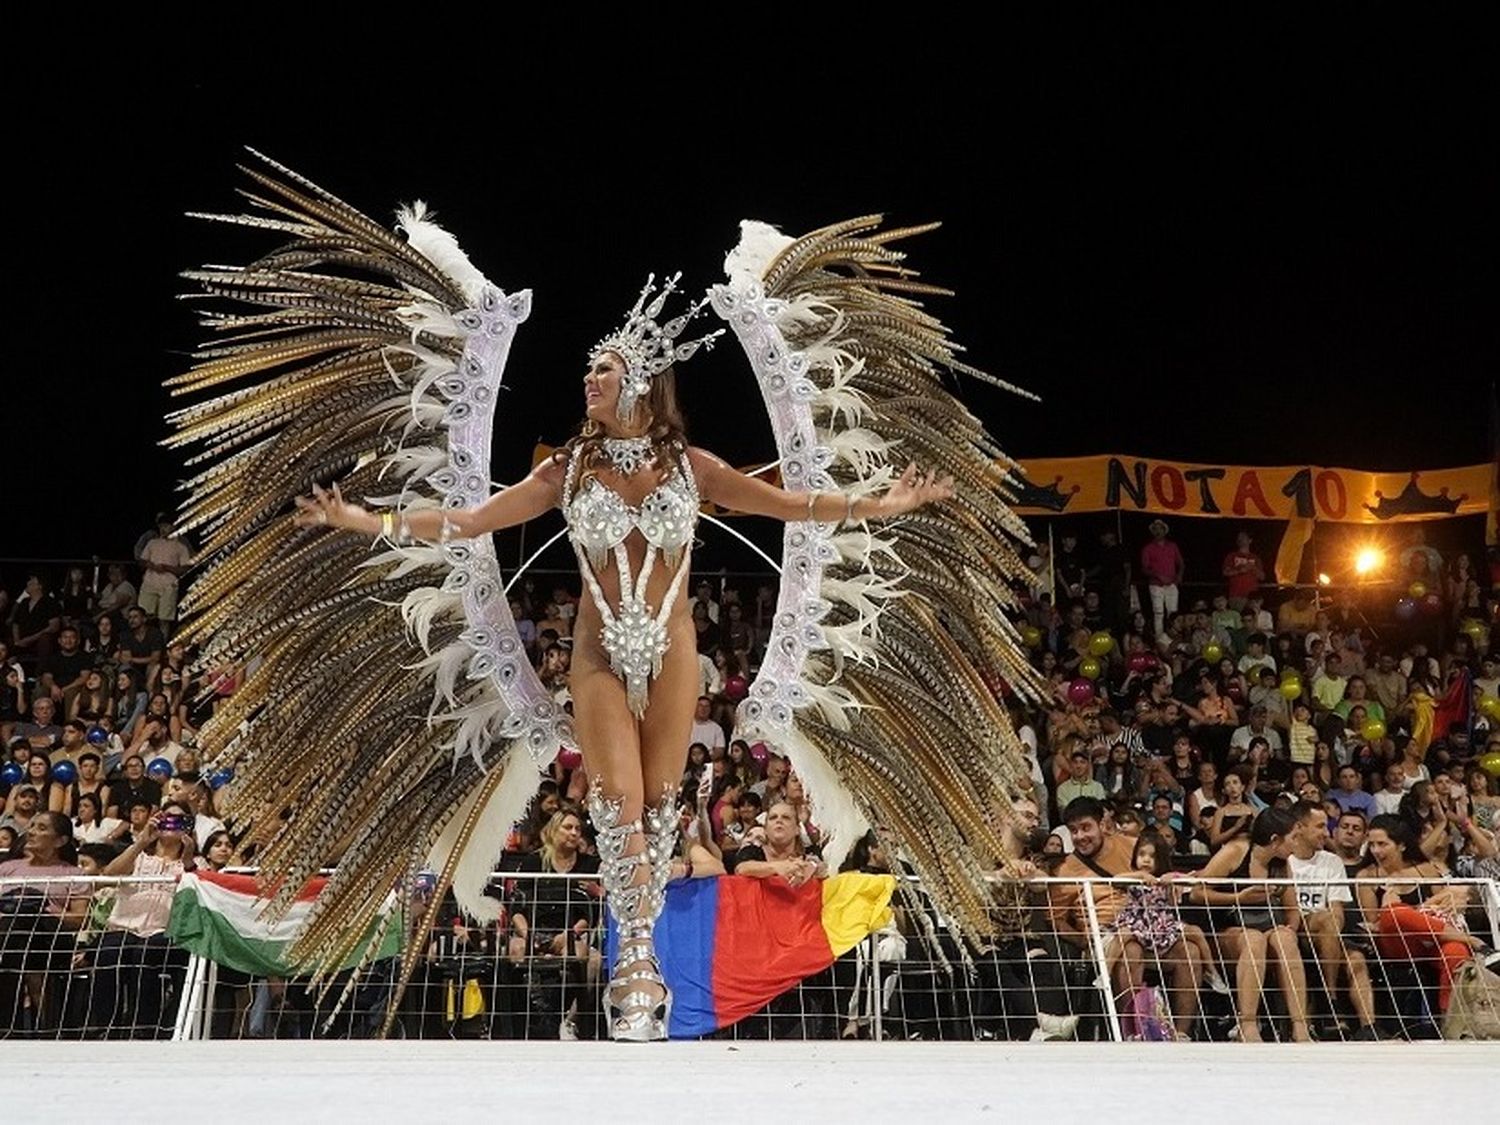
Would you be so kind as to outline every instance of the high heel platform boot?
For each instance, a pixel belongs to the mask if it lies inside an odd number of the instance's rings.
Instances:
[[[669,793],[641,819],[622,823],[623,799],[605,797],[596,782],[588,794],[589,815],[595,827],[601,879],[618,937],[611,978],[605,988],[604,1003],[611,1038],[620,1041],[649,1042],[667,1039],[672,998],[661,972],[654,945],[654,927],[663,907],[677,833],[677,812],[674,794]],[[626,849],[635,833],[641,833],[645,844],[638,852],[627,854]]]

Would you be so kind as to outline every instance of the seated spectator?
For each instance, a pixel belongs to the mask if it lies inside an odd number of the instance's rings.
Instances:
[[[100,843],[115,844],[120,842],[129,834],[130,826],[127,821],[116,818],[105,817],[100,799],[95,793],[84,793],[78,798],[76,815],[72,823],[74,839],[80,844],[93,844]]]
[[[1370,696],[1367,681],[1363,676],[1355,675],[1348,678],[1343,699],[1333,709],[1335,714],[1342,718],[1348,718],[1353,708],[1359,707],[1363,709],[1365,718],[1387,722],[1387,711],[1379,700]]]
[[[1238,661],[1236,666],[1239,672],[1258,680],[1260,670],[1267,669],[1274,674],[1278,671],[1275,658],[1266,651],[1267,637],[1263,633],[1253,632],[1246,639],[1247,652]]]
[[[1485,946],[1481,940],[1467,932],[1461,918],[1469,898],[1469,885],[1456,883],[1437,886],[1413,881],[1443,879],[1448,868],[1425,857],[1414,832],[1399,816],[1377,816],[1369,825],[1367,841],[1371,861],[1357,887],[1365,921],[1375,921],[1376,943],[1383,957],[1392,960],[1408,960],[1436,967],[1439,1012],[1446,1012],[1450,1003],[1453,972]]]
[[[1123,835],[1106,835],[1104,830],[1105,806],[1101,800],[1082,796],[1065,805],[1061,816],[1070,833],[1072,850],[1055,869],[1054,877],[1074,881],[1049,885],[1049,914],[1054,931],[1066,943],[1087,952],[1092,952],[1091,923],[1080,885],[1082,881],[1126,875],[1133,870],[1135,840]],[[1189,1034],[1197,1014],[1197,990],[1203,978],[1196,951],[1178,935],[1177,940],[1163,949],[1153,950],[1153,955],[1171,974],[1172,1020],[1181,1034]],[[1100,925],[1111,926],[1130,900],[1125,883],[1095,883],[1093,887],[1094,908]],[[1127,978],[1136,979],[1132,960],[1144,958],[1140,942],[1127,942],[1122,952]]]
[[[1251,739],[1255,737],[1264,738],[1273,754],[1278,753],[1284,748],[1280,733],[1270,724],[1268,708],[1263,704],[1251,706],[1247,723],[1236,728],[1231,736],[1229,743],[1231,749],[1248,749]]]
[[[1217,804],[1208,831],[1208,843],[1211,851],[1217,851],[1233,841],[1248,837],[1257,809],[1248,799],[1248,792],[1254,776],[1252,769],[1244,764],[1236,766],[1225,774],[1220,783],[1217,795]]]
[[[828,874],[826,865],[815,855],[805,853],[800,837],[800,825],[796,808],[783,800],[770,805],[765,814],[764,845],[760,847],[747,843],[738,850],[733,874],[755,878],[782,877],[794,888],[814,879],[825,879]]]
[[[1323,658],[1321,665],[1312,677],[1311,692],[1314,711],[1319,716],[1333,712],[1344,698],[1348,682],[1341,669],[1341,661],[1337,653],[1327,653]]]
[[[36,1031],[57,1027],[56,990],[47,986],[50,978],[63,969],[71,952],[72,937],[84,920],[89,894],[89,887],[72,879],[82,874],[76,863],[71,821],[58,813],[37,812],[26,831],[24,857],[0,861],[0,1031],[14,1031],[21,1010],[18,1002],[23,984],[29,996]],[[22,878],[55,880],[44,884],[14,882]]]
[[[62,611],[60,603],[46,590],[40,575],[32,574],[27,579],[24,591],[11,608],[8,620],[8,638],[10,651],[16,659],[32,667],[49,656],[53,650],[57,635],[62,626]]]
[[[127,1029],[134,1037],[155,1038],[161,1035],[162,972],[186,966],[187,954],[170,943],[166,933],[176,881],[194,866],[195,850],[191,812],[185,805],[169,803],[150,818],[138,838],[104,869],[104,875],[114,877],[131,875],[154,880],[121,885],[113,912],[98,943],[88,1021],[92,1034],[101,1035]]]
[[[110,803],[106,808],[106,815],[114,817],[128,816],[132,804],[139,802],[153,810],[159,806],[162,800],[162,789],[160,784],[146,773],[145,760],[138,754],[133,754],[123,760],[120,776],[111,783]]]
[[[19,835],[24,835],[29,829],[30,824],[40,808],[39,792],[34,785],[24,782],[13,788],[8,796],[4,814],[0,816],[0,827],[10,827]]]
[[[25,738],[32,748],[41,752],[49,752],[61,742],[62,728],[57,721],[58,710],[57,705],[49,695],[39,693],[32,701],[30,719],[15,723],[11,736]]]
[[[1338,773],[1338,786],[1328,791],[1328,797],[1337,802],[1341,811],[1358,810],[1368,819],[1372,819],[1378,812],[1375,798],[1364,790],[1360,773],[1353,765],[1342,767]]]
[[[1312,590],[1305,588],[1298,588],[1290,599],[1282,604],[1277,613],[1276,629],[1278,633],[1301,637],[1312,629],[1316,619],[1317,611]]]
[[[160,629],[150,621],[145,611],[138,605],[133,605],[126,610],[126,631],[120,636],[117,655],[120,667],[134,673],[136,684],[148,683],[152,673],[164,654],[165,641]]]
[[[1193,900],[1214,909],[1211,914],[1226,963],[1234,962],[1239,1037],[1242,1042],[1261,1042],[1259,1011],[1265,968],[1268,960],[1274,960],[1290,1018],[1292,1041],[1311,1041],[1308,1020],[1305,968],[1294,929],[1295,920],[1278,889],[1263,883],[1255,885],[1214,886],[1214,879],[1261,880],[1284,878],[1296,820],[1289,811],[1268,808],[1256,816],[1249,835],[1230,840],[1211,857],[1201,874],[1206,881],[1193,889]]]
[[[1066,808],[1069,803],[1080,797],[1088,797],[1103,801],[1107,795],[1103,786],[1092,775],[1090,755],[1082,749],[1074,749],[1067,756],[1069,776],[1057,786],[1057,804],[1060,809]]]
[[[65,714],[75,694],[82,689],[85,677],[93,665],[93,658],[83,650],[79,629],[73,624],[64,624],[58,632],[56,645],[48,655],[38,661],[37,671],[38,675],[37,693],[47,695],[55,705],[55,714]]]
[[[113,562],[107,569],[107,582],[100,591],[94,609],[95,622],[100,623],[109,618],[112,624],[124,623],[124,612],[137,601],[137,589],[128,579],[124,566]]]
[[[724,851],[737,851],[745,841],[750,830],[755,827],[762,810],[762,802],[760,796],[751,790],[744,790],[740,794],[735,805],[735,817],[726,821],[720,847]]]
[[[1345,880],[1345,864],[1328,849],[1327,817],[1320,806],[1300,802],[1291,809],[1296,821],[1287,862],[1293,884],[1287,888],[1285,905],[1293,918],[1293,928],[1305,935],[1307,949],[1331,998],[1341,979],[1346,985],[1349,999],[1359,1026],[1353,1038],[1360,1041],[1378,1039],[1373,989],[1364,952],[1345,947],[1346,908],[1352,906],[1353,896]]]
[[[1343,864],[1347,878],[1355,878],[1363,867],[1369,862],[1366,850],[1367,819],[1360,813],[1353,811],[1340,814],[1333,835],[1333,851]],[[1357,915],[1357,903],[1350,910]]]

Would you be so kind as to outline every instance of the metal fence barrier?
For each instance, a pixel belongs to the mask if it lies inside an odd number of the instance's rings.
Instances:
[[[726,1039],[1018,1040],[1027,1039],[1355,1040],[1439,1038],[1454,984],[1466,964],[1486,961],[1500,936],[1500,886],[1489,880],[1415,880],[1392,888],[1366,881],[1220,880],[1210,886],[1186,875],[1149,884],[1130,879],[1038,880],[995,883],[995,939],[980,946],[958,940],[914,881],[899,884],[892,925],[717,1036]],[[299,980],[253,977],[191,955],[160,935],[144,936],[110,926],[110,901],[123,893],[171,897],[170,879],[67,879],[72,894],[88,893],[88,920],[79,930],[58,922],[43,905],[56,880],[8,880],[0,901],[0,1038],[364,1038],[378,1034],[395,981],[395,960],[377,962],[361,975],[337,1017],[331,1012],[347,976],[324,993]],[[596,883],[588,876],[504,872],[491,885],[505,910],[498,924],[476,928],[447,913],[433,930],[400,1006],[392,1034],[412,1038],[593,1039],[602,1037],[603,913]],[[568,884],[566,931],[521,935],[513,918],[537,900],[542,882]]]

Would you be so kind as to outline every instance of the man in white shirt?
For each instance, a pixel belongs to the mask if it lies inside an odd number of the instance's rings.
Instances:
[[[1364,953],[1346,947],[1343,940],[1346,909],[1352,907],[1353,899],[1342,860],[1325,849],[1329,841],[1326,811],[1320,806],[1303,800],[1292,809],[1298,821],[1288,837],[1292,850],[1287,861],[1292,883],[1287,907],[1295,910],[1320,977],[1331,994],[1343,975],[1347,983],[1349,999],[1360,1026],[1353,1036],[1356,1040],[1377,1039],[1373,990]]]
[[[179,578],[189,569],[193,554],[186,544],[172,535],[172,521],[166,513],[159,513],[157,519],[157,535],[147,540],[141,549],[139,557],[145,572],[142,579],[137,603],[147,613],[165,626],[176,619]]]
[[[1269,724],[1269,709],[1264,703],[1251,706],[1248,724],[1236,727],[1231,736],[1230,743],[1231,749],[1243,749],[1247,750],[1253,738],[1262,737],[1266,739],[1269,749],[1274,753],[1279,753],[1283,748],[1283,741],[1279,732]]]
[[[726,737],[722,726],[711,718],[712,700],[708,695],[703,695],[698,698],[688,744],[701,743],[712,753],[716,747],[722,750],[726,747]]]
[[[695,595],[688,607],[690,615],[693,608],[693,603],[702,602],[705,606],[708,617],[711,622],[718,624],[720,619],[720,608],[718,603],[712,596],[712,584],[707,578],[698,580],[695,587]]]
[[[1385,769],[1385,787],[1373,794],[1376,813],[1379,815],[1394,814],[1398,812],[1401,801],[1406,792],[1406,781],[1405,772],[1400,763],[1393,763]]]

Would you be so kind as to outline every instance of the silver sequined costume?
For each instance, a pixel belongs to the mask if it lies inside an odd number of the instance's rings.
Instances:
[[[579,444],[568,461],[562,506],[582,577],[603,621],[602,644],[613,670],[626,684],[628,704],[638,719],[644,715],[650,680],[658,674],[669,643],[667,625],[689,568],[689,558],[699,510],[699,493],[686,455],[678,457],[675,472],[634,507],[592,475],[575,491],[574,483],[583,444]],[[645,599],[658,552],[667,568],[676,568],[670,586],[655,613]],[[611,606],[597,578],[613,551],[620,587],[620,605]],[[639,531],[646,541],[647,551],[638,574],[632,574],[628,552],[621,548],[632,531]]]

